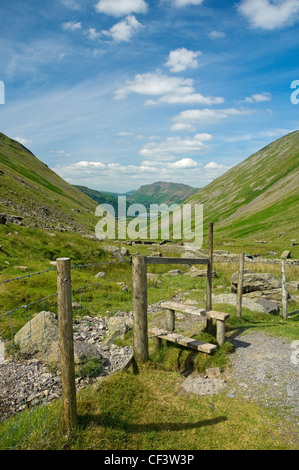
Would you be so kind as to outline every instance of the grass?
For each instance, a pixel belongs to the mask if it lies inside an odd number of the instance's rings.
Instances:
[[[35,420],[42,420],[39,429],[44,425],[45,409],[37,409],[31,414],[29,425],[28,414],[23,421],[22,433],[24,438],[15,448],[53,450],[279,450],[287,450],[296,449],[295,445],[290,439],[289,430],[273,416],[250,402],[229,398],[223,393],[209,397],[200,397],[183,391],[180,386],[184,378],[175,371],[165,371],[149,364],[140,368],[138,376],[131,371],[124,373],[116,373],[103,382],[78,394],[78,425],[71,435],[67,434],[57,418],[61,412],[57,406],[52,409],[53,427],[47,430],[46,435],[39,439],[32,445],[37,436],[37,429],[31,434],[27,433],[29,426],[35,427]],[[11,445],[11,439],[7,438],[6,445]],[[13,423],[5,422],[4,426],[8,427]],[[14,442],[22,438],[18,434]],[[0,432],[4,431],[1,425]]]
[[[0,424],[0,448],[38,449],[161,450],[189,450],[250,449],[257,450],[292,449],[296,448],[293,431],[281,417],[276,416],[274,409],[263,409],[248,401],[229,397],[224,393],[209,397],[201,397],[182,392],[183,372],[195,370],[202,373],[209,367],[219,367],[224,371],[233,352],[232,344],[228,341],[212,355],[191,352],[185,349],[166,345],[157,352],[150,341],[150,362],[139,369],[139,375],[132,372],[117,373],[105,380],[78,393],[78,428],[68,437],[61,421],[60,401],[24,411]],[[101,248],[101,244],[72,233],[58,232],[52,237],[41,231],[18,227],[18,234],[13,234],[12,227],[0,226],[2,249],[0,253],[0,281],[52,267],[48,262],[58,256],[70,256],[73,265],[97,262],[107,263],[112,260]],[[75,313],[77,319],[85,315],[112,315],[118,310],[130,311],[132,307],[131,264],[104,264],[99,267],[72,270],[73,300],[81,303],[81,309]],[[21,327],[28,320],[28,315],[46,307],[55,310],[56,271],[0,285],[1,312],[6,312],[12,308],[33,302],[44,296],[51,295],[47,304],[37,304],[27,309],[19,309],[13,316],[3,317],[0,313],[0,326],[2,338],[7,339]],[[189,268],[180,266],[150,265],[147,270],[158,276],[148,283],[148,300],[149,304],[178,295],[184,300],[193,300],[204,306],[206,280],[192,278],[186,274],[171,276],[167,271],[178,267],[187,273]],[[284,320],[279,316],[272,316],[243,309],[241,318],[236,318],[236,307],[220,303],[216,308],[231,314],[227,322],[227,339],[246,331],[261,331],[293,340],[299,338],[299,314]],[[231,276],[238,268],[236,263],[215,263],[214,268],[218,276],[212,280],[215,293],[228,293]],[[270,272],[274,275],[281,276],[280,265],[250,264],[250,268],[260,272]],[[78,375],[96,375],[100,363],[89,363]],[[298,280],[298,266],[287,266],[287,280]],[[199,330],[193,337],[208,342],[216,341],[214,336]],[[153,248],[138,245],[130,247],[130,251],[150,254]],[[132,332],[116,343],[120,346],[132,344]],[[106,279],[95,279],[94,274],[99,271],[106,271]],[[99,290],[81,288],[99,282]],[[21,272],[14,267],[25,264],[29,269]],[[167,256],[181,256],[176,249]],[[127,290],[123,291],[120,281],[127,283]],[[290,309],[298,308],[297,302]]]

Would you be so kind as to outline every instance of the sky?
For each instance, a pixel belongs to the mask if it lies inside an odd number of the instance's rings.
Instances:
[[[0,131],[23,144],[37,157],[68,182],[98,190],[123,193],[157,181],[169,181],[202,187],[271,142],[299,128],[298,90],[299,86],[298,52],[299,48],[299,0],[0,0]]]

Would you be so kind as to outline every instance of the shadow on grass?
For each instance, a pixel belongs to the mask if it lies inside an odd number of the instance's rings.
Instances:
[[[108,412],[97,415],[89,414],[78,416],[78,424],[81,429],[85,429],[91,426],[99,425],[117,430],[121,430],[132,433],[152,432],[173,431],[179,431],[199,428],[216,425],[222,422],[227,421],[227,417],[221,416],[215,418],[203,420],[195,422],[185,423],[173,423],[169,422],[141,424],[129,423],[118,416]]]

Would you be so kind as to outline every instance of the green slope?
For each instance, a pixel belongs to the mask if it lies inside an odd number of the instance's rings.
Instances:
[[[175,203],[178,204],[182,203],[184,201],[197,191],[197,189],[187,185],[178,183],[166,182],[156,182],[151,184],[142,186],[135,192],[127,198],[129,204],[138,203],[145,205],[147,208],[152,204],[160,204],[164,203],[170,205]]]
[[[94,229],[97,219],[94,214],[97,203],[66,182],[50,169],[21,144],[0,132],[0,213],[17,222],[27,226],[44,228],[50,230],[67,230],[85,233],[91,233]]]
[[[187,202],[199,203],[203,204],[205,227],[209,221],[214,222],[216,240],[234,239],[263,240],[269,241],[277,240],[282,233],[286,233],[289,240],[298,238],[299,200],[299,131],[295,131],[273,142],[231,169],[192,196]]]
[[[74,185],[74,187],[95,201],[99,204],[110,204],[116,210],[117,210],[118,204],[118,200],[117,196],[112,193],[107,193],[92,189],[85,186],[78,185]]]

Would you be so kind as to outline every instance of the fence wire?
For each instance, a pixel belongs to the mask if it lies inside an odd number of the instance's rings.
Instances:
[[[61,378],[59,360],[59,338],[57,314],[57,292],[31,301],[26,300],[24,304],[0,314],[0,449],[14,449],[25,448],[34,449],[45,445],[48,436],[62,420],[61,385]],[[76,382],[76,390],[82,390],[89,384],[110,373],[116,366],[117,354],[111,355],[109,345],[103,343],[108,329],[109,319],[115,316],[122,318],[129,317],[132,306],[131,297],[131,280],[129,263],[118,262],[96,263],[72,266],[73,278],[72,301]],[[57,269],[54,268],[1,282],[5,284],[15,281],[14,292],[18,290],[18,282],[33,276],[44,275]],[[125,360],[124,348],[119,347],[122,351],[121,359]],[[56,291],[57,287],[53,282],[52,291]],[[103,269],[99,273],[95,268]],[[112,276],[108,271],[112,269]]]
[[[57,321],[57,294],[56,277],[46,276],[57,269],[51,269],[0,282],[13,287],[12,292],[16,297],[23,283],[30,282],[28,278],[41,276],[42,281],[52,293],[36,299],[30,297],[23,299],[18,307],[9,309],[0,315],[0,426],[0,449],[30,449],[45,448],[50,435],[62,423],[61,379],[59,361],[59,343]],[[132,284],[130,263],[115,261],[72,266],[72,302],[76,384],[79,400],[88,385],[97,381],[114,371],[123,367],[132,355],[130,338],[132,323]],[[206,281],[204,273],[197,274],[193,268],[180,266],[152,265],[148,267],[148,305],[156,305],[162,300],[171,300],[175,295],[178,300],[196,302],[204,306]],[[215,257],[213,267],[215,274],[213,278],[214,295],[231,292],[231,281],[233,273],[238,272],[238,260],[221,261]],[[281,280],[281,262],[275,263],[271,262],[262,264],[245,259],[245,268],[257,272],[269,272]],[[294,280],[298,274],[298,265],[286,263],[287,280]],[[213,296],[213,308],[217,306],[216,300]],[[115,340],[116,336],[123,340]]]

